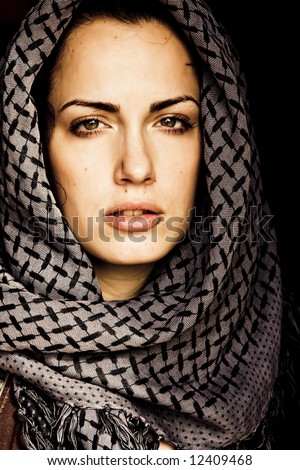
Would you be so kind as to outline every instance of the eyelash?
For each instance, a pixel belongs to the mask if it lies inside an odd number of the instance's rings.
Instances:
[[[188,117],[180,115],[175,114],[171,114],[161,118],[155,126],[163,129],[163,132],[167,134],[180,135],[184,134],[191,129],[197,126],[197,124],[191,121]],[[102,134],[103,129],[111,127],[102,122],[98,117],[91,116],[87,118],[81,119],[71,124],[70,129],[71,133],[78,137],[89,137],[96,136]],[[89,131],[87,130],[83,131],[79,130],[80,126],[93,121],[100,123],[98,124],[103,124],[103,127],[93,130]],[[182,123],[182,126],[179,128],[170,128],[163,126],[158,126],[156,125],[163,122],[169,119],[174,120]]]
[[[107,127],[108,129],[109,126],[104,124],[98,117],[93,116],[85,118],[76,121],[71,124],[70,129],[71,133],[78,137],[89,137],[99,135],[103,132],[103,128]],[[92,131],[84,130],[86,131],[81,131],[80,132],[79,127],[84,124],[92,121],[94,121],[100,124],[102,124],[105,126],[102,128],[93,130]]]
[[[161,118],[158,122],[161,123],[162,121],[166,121],[168,119],[173,119],[177,121],[181,122],[182,126],[181,127],[176,129],[172,128],[165,127],[163,131],[164,132],[168,134],[179,135],[181,135],[185,133],[196,126],[196,123],[191,121],[188,117],[181,115],[173,114]]]

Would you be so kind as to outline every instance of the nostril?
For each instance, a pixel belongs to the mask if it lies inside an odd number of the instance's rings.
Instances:
[[[132,145],[132,141],[131,144],[125,145],[123,152],[119,159],[117,160],[115,170],[115,180],[121,184],[144,184],[148,185],[153,184],[155,177],[155,173],[154,162],[149,153],[144,149],[128,148],[128,146]]]

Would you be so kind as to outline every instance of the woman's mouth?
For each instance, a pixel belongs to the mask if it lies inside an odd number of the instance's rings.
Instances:
[[[117,209],[109,210],[105,216],[104,221],[112,226],[119,231],[131,233],[136,232],[147,232],[158,224],[162,218],[162,211],[157,207],[152,204],[146,203],[132,204],[128,203],[120,205]]]

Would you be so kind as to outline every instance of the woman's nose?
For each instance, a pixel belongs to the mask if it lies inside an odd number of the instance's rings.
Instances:
[[[120,146],[119,158],[118,159],[115,170],[115,180],[119,185],[134,184],[142,184],[151,185],[155,180],[155,175],[154,162],[151,153],[150,144],[147,145],[145,136],[144,136],[142,131],[137,130],[129,132],[129,130],[124,136],[123,142]]]

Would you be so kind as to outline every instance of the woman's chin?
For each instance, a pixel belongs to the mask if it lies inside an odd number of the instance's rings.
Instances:
[[[91,246],[86,246],[85,249],[88,255],[92,256],[93,260],[116,265],[137,265],[154,263],[163,258],[174,248],[175,243],[165,242],[159,243],[158,241],[154,243],[138,242],[125,243],[127,242],[112,243],[107,243],[107,246],[103,247]]]

